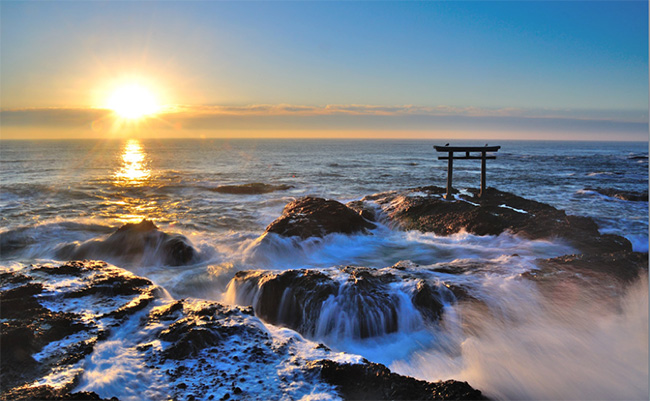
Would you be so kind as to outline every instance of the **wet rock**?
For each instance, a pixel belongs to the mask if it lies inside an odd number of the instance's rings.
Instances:
[[[43,385],[41,386],[13,389],[0,395],[0,401],[6,401],[32,400],[53,401],[119,401],[115,396],[109,399],[101,398],[96,392],[81,392],[69,393],[67,388],[57,389],[47,385]]]
[[[70,393],[79,374],[72,366],[91,354],[97,342],[106,339],[108,327],[119,323],[119,318],[132,315],[140,303],[152,299],[155,288],[151,282],[133,275],[126,271],[95,261],[74,261],[59,266],[39,265],[25,268],[18,272],[3,272],[2,289],[0,293],[1,311],[0,334],[2,338],[0,363],[1,367],[0,386],[0,399],[102,399],[91,393]],[[35,385],[35,381],[54,371],[64,371],[72,368],[68,381],[59,388]],[[75,300],[70,299],[84,297],[83,307]],[[58,282],[65,283],[70,281],[76,284],[59,286]],[[62,312],[58,308],[72,311]],[[33,356],[39,352],[38,360]]]
[[[400,193],[393,192],[365,198],[363,200],[373,200],[379,204],[392,222],[407,230],[418,230],[424,232],[433,232],[439,235],[449,235],[464,230],[477,235],[497,235],[507,231],[533,239],[542,239],[563,238],[573,246],[586,253],[607,253],[619,251],[632,251],[631,244],[626,238],[614,235],[601,235],[595,222],[590,217],[573,216],[546,204],[527,199],[491,188],[487,188],[485,196],[478,198],[474,189],[472,196],[458,195],[455,201],[445,200],[442,196],[444,189],[437,187],[422,187]]]
[[[91,240],[80,245],[74,244],[69,244],[57,250],[56,257],[63,259],[73,259],[112,258],[130,262],[138,262],[146,258],[159,258],[162,263],[173,266],[177,266],[191,263],[197,256],[196,250],[189,244],[189,240],[181,235],[173,235],[160,231],[152,221],[144,219],[139,224],[131,223],[125,224],[107,238],[103,240]]]
[[[143,293],[143,288],[154,285],[151,281],[137,276],[129,277],[128,276],[115,274],[92,281],[88,286],[76,291],[67,293],[64,297],[73,298],[77,298],[92,295],[100,295],[109,297],[123,295],[133,295]]]
[[[312,328],[313,322],[317,319],[319,306],[329,297],[336,293],[337,287],[327,275],[315,270],[290,270],[277,274],[262,274],[258,271],[246,271],[238,272],[233,280],[237,283],[244,285],[248,289],[253,290],[252,286],[258,286],[257,300],[253,306],[256,315],[271,323],[280,323],[293,328],[297,328],[305,326],[304,329]],[[283,304],[282,311],[279,304]]]
[[[35,271],[50,275],[63,275],[80,276],[83,274],[93,270],[98,270],[106,267],[108,264],[102,261],[86,260],[72,260],[74,261],[69,261],[62,265],[57,266],[47,265],[38,266],[33,269]]]
[[[276,185],[261,183],[246,183],[248,184],[234,185],[229,185],[219,186],[211,190],[216,192],[228,194],[250,195],[259,194],[264,194],[272,192],[279,191],[287,190],[293,188],[293,186],[289,185],[282,184]]]
[[[200,327],[184,326],[180,324],[163,332],[160,337],[162,340],[173,342],[173,344],[166,349],[164,354],[167,358],[174,359],[184,359],[195,355],[201,350],[210,347],[216,346],[220,344],[222,337],[218,331]]]
[[[304,269],[279,272],[249,271],[238,272],[231,283],[234,287],[237,304],[252,304],[257,316],[270,323],[283,325],[310,337],[321,338],[340,335],[365,338],[383,335],[401,330],[399,324],[421,324],[426,321],[435,322],[442,316],[443,304],[456,302],[457,298],[453,291],[441,283],[429,284],[416,277],[406,268],[400,270],[392,268],[381,269],[347,266],[342,268],[319,271]],[[405,297],[410,298],[418,312],[413,312],[412,319],[400,319],[400,307],[410,308],[403,304]],[[413,292],[401,293],[393,288],[393,283],[412,283]]]
[[[323,380],[335,386],[343,398],[347,400],[486,400],[487,398],[478,390],[473,389],[469,384],[452,380],[432,383],[393,373],[383,365],[374,363],[354,364],[344,364],[328,360],[322,360],[308,364],[308,368],[318,373]]]
[[[648,201],[648,192],[643,192],[625,191],[612,188],[592,188],[588,187],[584,190],[594,191],[603,195],[627,201]]]
[[[366,202],[360,201],[352,201],[345,204],[350,208],[355,211],[360,215],[367,220],[372,222],[376,221],[376,212],[374,208]]]
[[[201,350],[220,346],[224,341],[232,336],[259,338],[267,339],[266,335],[260,332],[258,328],[248,326],[244,323],[250,315],[246,308],[226,306],[215,302],[202,302],[199,307],[185,307],[185,300],[179,300],[171,304],[153,309],[149,315],[149,321],[154,322],[176,318],[169,326],[158,334],[158,338],[169,343],[162,354],[165,359],[181,360],[197,356]]]
[[[0,333],[2,340],[0,344],[0,362],[1,372],[0,377],[2,394],[6,390],[37,377],[42,368],[33,358],[33,354],[39,351],[48,343],[59,340],[71,334],[87,329],[87,325],[82,323],[79,316],[71,313],[53,312],[41,306],[36,298],[43,290],[43,285],[31,282],[19,287],[0,292],[0,301],[2,305],[1,316],[3,320],[0,324]]]
[[[431,285],[421,280],[417,283],[416,291],[413,297],[413,303],[421,312],[431,320],[436,320],[441,316],[443,305],[439,296],[435,296],[435,291]]]
[[[320,237],[332,233],[338,233],[349,234],[366,231],[375,228],[375,225],[367,220],[354,210],[336,201],[313,197],[305,197],[291,202],[285,206],[282,216],[277,219],[266,228],[266,233],[274,233],[285,236],[297,236],[305,239],[311,237]]]

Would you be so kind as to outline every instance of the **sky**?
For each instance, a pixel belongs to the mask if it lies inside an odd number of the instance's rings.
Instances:
[[[0,6],[0,139],[140,137],[213,137],[458,138],[606,140],[648,140],[648,1],[363,2],[187,1],[52,1],[1,1]],[[160,106],[158,112],[141,119],[125,119],[116,114],[108,99],[121,87],[134,84],[147,90]]]

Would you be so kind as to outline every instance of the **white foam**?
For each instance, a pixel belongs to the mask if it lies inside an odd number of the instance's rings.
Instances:
[[[519,213],[526,214],[530,214],[527,211],[520,209],[515,208],[507,205],[505,204],[501,204],[503,205],[499,205],[499,207],[506,208],[513,210]]]
[[[107,339],[98,343],[91,354],[85,360],[85,368],[78,386],[74,391],[93,391],[106,398],[116,396],[121,400],[131,401],[165,399],[169,393],[169,389],[162,373],[158,370],[147,366],[143,353],[136,348],[142,342],[149,342],[148,330],[142,330],[140,324],[148,310],[145,310],[135,314],[123,324],[113,329],[111,336]]]

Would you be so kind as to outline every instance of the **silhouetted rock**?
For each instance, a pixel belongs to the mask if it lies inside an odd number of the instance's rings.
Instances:
[[[228,194],[237,194],[244,195],[263,194],[268,193],[276,191],[281,191],[293,188],[293,186],[289,185],[282,184],[276,185],[261,183],[246,183],[248,184],[234,185],[229,185],[219,186],[211,190],[216,192]]]
[[[390,221],[407,230],[418,230],[424,232],[433,232],[440,235],[449,235],[463,230],[478,235],[497,235],[507,231],[524,236],[530,239],[542,239],[563,238],[573,246],[586,253],[606,253],[620,251],[632,251],[630,242],[625,238],[614,235],[601,235],[595,222],[590,217],[573,216],[546,204],[522,198],[513,194],[488,188],[484,196],[478,199],[474,190],[474,196],[458,195],[455,201],[446,200],[441,196],[446,190],[438,187],[423,187],[399,193],[393,192],[366,197],[364,200],[377,202],[383,209]]]
[[[305,239],[311,237],[320,237],[332,233],[350,234],[364,231],[375,228],[375,225],[367,220],[354,210],[336,201],[313,197],[305,197],[291,202],[285,206],[282,216],[277,219],[266,228],[266,232],[287,236],[297,236]]]
[[[323,380],[335,386],[345,400],[488,400],[479,390],[475,390],[468,383],[451,380],[443,382],[428,382],[394,373],[383,365],[374,363],[354,364],[344,364],[328,360],[321,360],[309,364],[309,368],[319,373]]]
[[[196,251],[189,243],[186,237],[177,234],[173,235],[160,231],[152,221],[144,219],[139,224],[131,223],[125,224],[104,240],[91,240],[79,245],[75,244],[69,244],[57,250],[57,257],[63,259],[89,259],[96,258],[117,259],[128,262],[140,262],[149,260],[154,263],[158,261],[168,265],[175,266],[191,263],[197,255]]]

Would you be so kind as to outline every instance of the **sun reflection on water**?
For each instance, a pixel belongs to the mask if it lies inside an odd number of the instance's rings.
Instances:
[[[151,198],[147,186],[151,183],[152,173],[149,167],[149,158],[141,142],[137,139],[129,139],[124,145],[119,166],[113,176],[113,184],[120,189],[114,194],[115,198],[108,200],[107,205],[110,216],[124,222],[138,222],[145,218],[153,219],[160,218],[163,213],[157,198]]]
[[[145,184],[149,179],[151,175],[151,170],[147,167],[148,163],[147,156],[139,140],[135,139],[129,139],[126,143],[122,155],[122,166],[115,174],[115,184],[122,186],[140,186]]]

